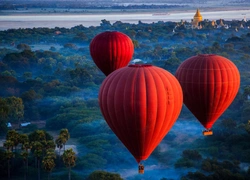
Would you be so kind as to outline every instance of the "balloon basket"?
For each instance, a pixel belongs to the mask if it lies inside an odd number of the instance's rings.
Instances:
[[[144,166],[141,164],[139,164],[138,169],[138,173],[140,174],[144,174]]]
[[[213,131],[211,130],[204,130],[203,133],[204,136],[208,136],[213,135]]]

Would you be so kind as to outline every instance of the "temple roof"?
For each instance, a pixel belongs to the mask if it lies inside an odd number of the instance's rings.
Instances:
[[[202,14],[201,16],[200,11],[201,10],[197,9],[196,14],[193,16],[197,18],[197,17],[202,18]]]
[[[204,19],[203,18],[199,10],[200,9],[197,9],[196,14],[194,16],[193,20],[193,24],[197,26],[199,22],[200,22]]]

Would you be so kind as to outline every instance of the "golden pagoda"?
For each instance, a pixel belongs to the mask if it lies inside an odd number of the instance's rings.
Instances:
[[[202,16],[199,9],[198,8],[194,16],[193,22],[196,24],[197,22],[197,24],[202,21]]]
[[[197,29],[203,28],[199,26],[199,22],[203,21],[202,20],[202,16],[199,9],[198,8],[194,16],[194,19],[192,19],[192,28],[199,28]]]

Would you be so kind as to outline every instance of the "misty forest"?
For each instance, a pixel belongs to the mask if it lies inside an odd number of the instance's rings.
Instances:
[[[139,21],[138,24],[131,24],[118,21],[112,24],[104,18],[98,27],[80,25],[69,29],[57,27],[53,28],[11,29],[0,32],[0,130],[1,134],[0,155],[0,179],[47,179],[56,180],[62,179],[87,180],[136,179],[167,180],[173,179],[190,180],[245,180],[250,179],[250,89],[250,33],[249,29],[250,21],[231,21],[217,20],[217,24],[227,24],[229,28],[212,26],[211,21],[205,20],[201,22],[203,29],[190,29],[187,22],[161,22],[146,24]],[[98,34],[107,30],[119,31],[127,35],[132,39],[135,49],[131,63],[143,63],[155,65],[175,74],[178,67],[183,61],[198,54],[216,54],[228,58],[236,65],[240,72],[241,80],[240,89],[234,101],[213,126],[214,135],[205,137],[201,134],[204,129],[200,123],[187,108],[184,104],[181,113],[173,127],[147,160],[143,162],[145,166],[145,174],[138,174],[137,163],[134,158],[111,130],[103,118],[99,107],[98,96],[99,88],[106,76],[97,68],[90,55],[89,46],[92,39]]]

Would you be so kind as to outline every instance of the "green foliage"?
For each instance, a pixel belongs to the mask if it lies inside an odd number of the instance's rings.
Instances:
[[[90,108],[86,107],[85,102],[81,100],[76,99],[72,101],[71,104],[66,105],[66,107],[61,107],[60,113],[59,113],[55,116],[47,120],[46,127],[46,128],[50,129],[57,130],[68,127],[67,128],[70,130],[73,130],[69,128],[75,128],[77,124],[81,123],[85,123],[90,122],[97,119],[100,119],[101,117],[100,109],[97,107],[92,107]],[[90,103],[87,103],[87,105],[92,106]]]
[[[96,154],[91,153],[87,153],[87,154],[78,159],[77,163],[77,167],[75,168],[80,169],[91,169],[100,168],[104,168],[107,163],[107,160],[100,156]]]
[[[81,87],[85,85],[85,84],[93,81],[93,78],[91,74],[90,74],[88,69],[84,68],[76,68],[75,70],[71,70],[69,73],[74,85],[80,86]]]
[[[96,179],[101,180],[122,180],[122,179],[119,174],[115,173],[112,173],[104,171],[95,171],[93,172],[88,176],[87,180],[98,180]]]
[[[7,122],[9,114],[9,107],[5,99],[1,98],[0,99],[0,134],[5,133],[7,130],[7,123],[9,122]]]
[[[189,149],[182,151],[182,158],[178,159],[175,163],[175,168],[179,168],[183,167],[188,168],[197,166],[198,163],[199,165],[199,161],[202,160],[202,156],[200,154],[197,150],[187,150]]]
[[[79,114],[71,113],[70,114],[64,113],[65,114],[60,114],[55,117],[52,118],[48,120],[47,119],[46,128],[56,130],[61,129],[67,127],[68,122],[69,124],[69,119],[71,119],[71,121],[78,119],[80,119],[81,116]]]
[[[20,120],[23,118],[24,112],[24,107],[22,99],[17,97],[11,96],[13,97],[8,97],[7,96],[6,101],[9,107],[9,118],[11,122],[15,122],[19,124],[20,124]]]
[[[187,168],[194,167],[194,163],[190,160],[186,158],[181,158],[177,160],[175,164],[174,163],[175,168]]]
[[[182,157],[185,158],[195,161],[198,161],[202,159],[202,157],[197,150],[184,150],[182,153]]]
[[[248,122],[245,126],[246,131],[250,134],[250,120],[248,120]]]
[[[25,50],[19,53],[14,53],[6,54],[2,61],[6,64],[13,69],[14,69],[18,72],[27,71],[27,70],[31,70],[31,68],[36,67],[38,60],[35,54],[35,53],[30,50]]]
[[[194,172],[193,174],[193,172],[189,172],[187,176],[186,174],[186,176],[181,178],[181,180],[209,180],[205,175],[198,171]]]
[[[53,138],[49,133],[44,130],[37,130],[33,132],[28,135],[30,142],[34,142],[36,141],[40,142],[45,141],[53,140]]]
[[[12,141],[13,142],[13,146],[15,147],[19,144],[20,140],[20,136],[18,132],[14,130],[8,130],[6,137],[6,140]]]
[[[21,43],[19,44],[18,44],[16,48],[19,50],[23,50],[21,51],[26,50],[31,50],[30,46],[26,44],[22,43]]]
[[[50,49],[50,51],[56,51],[56,48],[53,46],[51,46]]]
[[[74,151],[72,150],[74,149],[69,149],[65,150],[62,156],[63,160],[64,163],[66,167],[74,167],[76,162],[76,156]]]
[[[64,48],[73,49],[77,49],[77,46],[74,44],[70,43],[66,43],[65,45],[64,43]]]
[[[54,147],[53,149],[50,149],[46,151],[46,154],[42,161],[42,164],[45,171],[50,172],[54,169],[55,165],[56,165],[54,160],[56,157],[56,155],[54,151]]]
[[[224,169],[223,169],[219,171],[216,171],[214,174],[210,175],[207,176],[198,171],[193,173],[194,172],[189,172],[187,176],[183,177],[182,176],[182,180],[208,180],[219,179],[236,180],[245,180],[245,177],[238,173],[233,173],[228,170]]]
[[[50,172],[52,171],[55,166],[55,163],[53,159],[51,158],[49,158],[45,157],[42,161],[43,167],[45,171]]]

